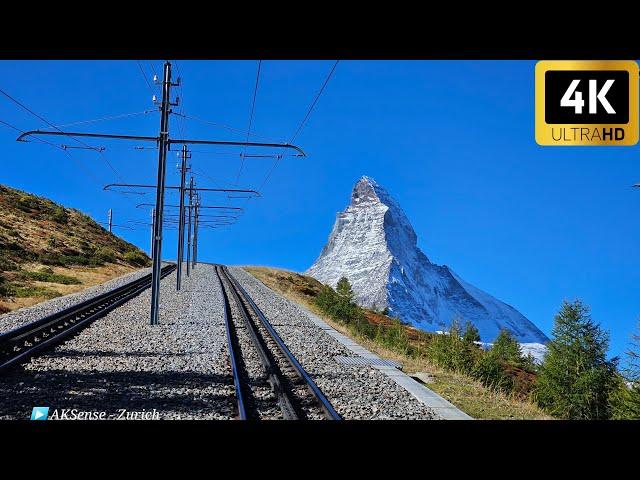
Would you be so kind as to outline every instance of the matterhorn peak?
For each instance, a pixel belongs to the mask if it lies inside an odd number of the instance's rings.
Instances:
[[[351,204],[357,204],[363,201],[381,201],[379,193],[381,187],[371,178],[363,175],[356,183],[353,188],[351,199]]]
[[[306,272],[320,281],[335,287],[339,279],[344,276],[348,278],[356,295],[357,302],[362,306],[381,310],[387,308],[390,314],[425,331],[447,330],[453,320],[470,321],[478,327],[482,341],[489,342],[495,339],[501,329],[507,329],[521,342],[547,342],[546,336],[517,310],[464,281],[447,266],[433,265],[417,245],[417,236],[409,220],[396,200],[379,183],[367,176],[362,176],[353,187],[350,203],[344,211],[337,214],[336,221],[327,243],[316,261]]]

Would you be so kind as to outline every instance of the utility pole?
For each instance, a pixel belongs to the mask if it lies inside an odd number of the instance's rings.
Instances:
[[[150,245],[150,256],[153,260],[153,252],[154,240],[155,220],[155,209],[154,207],[151,211],[151,221],[150,226],[151,224]]]
[[[199,195],[196,197],[195,210],[194,227],[193,250],[193,261],[192,268],[194,268],[197,264],[198,239],[199,212],[200,200]]]
[[[181,290],[182,266],[183,261],[184,239],[184,219],[185,207],[184,203],[185,185],[187,166],[188,153],[187,146],[183,144],[182,152],[181,175],[180,192],[179,213],[178,236],[177,259],[177,280],[176,289]]]
[[[109,232],[112,233],[112,209],[109,209],[108,212],[108,220]]]
[[[151,303],[150,322],[153,326],[158,323],[158,314],[160,287],[163,218],[166,164],[166,154],[171,145],[183,145],[188,144],[199,145],[237,146],[288,149],[296,150],[301,156],[305,156],[304,152],[298,147],[289,143],[281,143],[217,140],[189,139],[185,138],[175,139],[169,137],[169,116],[172,106],[179,104],[170,102],[171,87],[180,85],[180,80],[176,83],[171,83],[171,62],[165,62],[163,72],[160,131],[158,136],[85,132],[77,132],[63,131],[56,127],[55,131],[47,130],[33,130],[22,132],[15,140],[26,143],[28,137],[35,136],[56,136],[90,138],[98,138],[102,139],[153,142],[158,148],[159,153],[158,162],[155,211],[153,213],[152,255],[153,259],[151,294],[152,298]],[[102,152],[103,148],[88,147]],[[209,190],[222,191],[222,189],[207,189]]]
[[[189,276],[191,267],[190,266],[192,240],[191,234],[193,201],[193,194],[194,182],[193,177],[190,178],[189,193],[189,197],[188,220],[188,229],[187,252],[187,276]]]
[[[170,100],[171,76],[171,63],[165,62],[164,66],[162,90],[161,113],[161,118],[159,138],[159,150],[157,176],[156,199],[156,206],[154,218],[153,261],[151,293],[151,302],[150,325],[158,325],[159,294],[161,270],[163,213],[166,169],[166,155],[168,146],[169,126],[169,116],[171,104]]]

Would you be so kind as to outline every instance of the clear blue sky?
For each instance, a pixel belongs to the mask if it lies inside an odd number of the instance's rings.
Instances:
[[[338,211],[346,207],[353,183],[363,174],[372,176],[398,199],[415,227],[421,247],[433,262],[447,264],[468,281],[513,305],[548,334],[562,300],[579,297],[592,306],[593,317],[612,333],[612,354],[622,354],[640,315],[640,257],[638,253],[640,190],[629,187],[640,180],[640,148],[539,147],[534,140],[534,61],[342,61],[297,142],[309,153],[306,159],[284,158],[263,190],[263,198],[248,202],[246,212],[234,227],[201,231],[200,257],[203,261],[277,266],[302,272],[313,262],[325,242]],[[1,87],[56,125],[152,108],[150,91],[135,61],[28,62],[0,61]],[[154,200],[152,195],[130,196],[102,191],[102,185],[118,179],[96,152],[73,150],[69,159],[62,151],[37,143],[15,143],[15,132],[0,125],[0,139],[4,157],[0,183],[35,192],[104,221],[108,207],[114,208],[114,222],[148,218],[148,210],[134,210],[135,203]],[[192,120],[171,119],[172,134],[177,135],[182,126],[190,137],[243,140],[246,132],[257,61],[179,61],[184,113],[237,128],[238,132]],[[263,61],[256,103],[253,132],[275,140],[289,140],[334,61]],[[127,182],[155,183],[156,151],[133,149],[140,143],[92,142],[106,147],[105,157]],[[233,185],[240,164],[239,149],[198,148],[223,155],[193,153],[193,163],[200,186]],[[159,114],[155,113],[72,127],[79,130],[157,135]],[[0,118],[23,129],[47,126],[0,96]],[[239,185],[257,188],[273,163],[269,159],[247,159]],[[126,239],[148,251],[149,229],[119,232]],[[175,231],[166,234],[163,252],[166,258],[175,258]],[[169,158],[168,183],[177,183],[174,153]],[[203,201],[210,203],[229,201],[222,196],[209,194]],[[162,62],[154,60],[153,66],[160,75]],[[143,61],[143,66],[150,77],[150,62]],[[69,138],[54,143],[75,144]]]

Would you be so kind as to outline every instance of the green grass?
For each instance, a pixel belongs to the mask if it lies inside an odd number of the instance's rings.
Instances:
[[[83,283],[76,278],[69,276],[60,274],[56,274],[52,272],[42,271],[37,272],[33,271],[24,271],[19,274],[21,279],[38,281],[45,282],[55,283],[67,285],[75,285]]]
[[[41,297],[47,299],[55,298],[61,295],[60,293],[50,288],[39,286],[25,286],[13,283],[9,283],[5,287],[9,295],[8,296],[19,298],[36,297]]]

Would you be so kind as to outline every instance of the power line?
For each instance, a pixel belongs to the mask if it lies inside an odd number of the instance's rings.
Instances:
[[[246,134],[245,130],[230,126],[219,122],[215,122],[205,119],[191,115],[187,115],[182,113],[178,113],[174,112],[175,115],[183,117],[187,119],[195,120],[203,123],[211,125],[217,127],[222,128],[238,133]],[[250,136],[256,138],[261,138],[269,141],[273,141],[273,139],[259,134],[251,133]]]
[[[53,147],[61,150],[75,163],[91,177],[95,181],[100,184],[102,183],[94,174],[87,169],[63,147],[52,143],[45,140],[35,135],[33,135],[34,138],[42,143]],[[0,119],[0,123],[21,133],[21,134],[25,134],[26,132],[19,128],[5,121],[1,120]]]
[[[56,126],[40,115],[36,113],[25,105],[16,99],[0,88],[0,93],[12,101],[23,109],[42,121],[59,132],[64,133],[61,129]],[[118,178],[122,180],[121,176],[113,166],[104,156],[101,151],[98,151],[101,157],[107,164]],[[79,140],[71,135],[66,135],[68,136],[77,142],[89,148],[94,148],[84,142]]]
[[[182,86],[182,79],[181,81],[182,76],[180,67],[175,59],[173,62],[175,64],[178,75],[178,77],[180,80],[178,87],[180,91],[180,96],[179,94],[180,101],[180,105],[181,113],[184,114],[185,109],[184,108],[184,92]],[[184,115],[181,114],[178,123],[178,127],[180,131],[181,136],[186,139],[185,130],[186,132],[186,127],[184,119]]]
[[[340,60],[336,60],[324,82],[321,88],[316,95],[307,112],[303,120],[289,142],[287,143],[292,143],[297,137],[305,125],[315,106],[332,76]]]
[[[259,83],[260,74],[261,68],[261,64],[262,60],[259,60],[257,70],[256,79],[254,87],[253,96],[248,125],[246,139],[247,143],[249,141],[255,108],[257,94]],[[237,184],[243,169],[246,151],[246,145],[241,156],[241,163],[237,174],[235,183]]]
[[[340,60],[336,60],[328,74],[324,82],[309,107],[305,116],[288,143],[292,144],[300,133],[308,120],[319,99],[333,75],[336,68]],[[270,178],[282,158],[282,155],[278,155],[274,161],[271,168],[263,180],[258,189],[260,192],[262,190]]]
[[[89,120],[79,121],[71,123],[56,125],[61,128],[64,127],[79,125],[81,124],[96,123],[102,121],[112,120],[140,115],[151,113],[157,111],[157,109],[149,109],[144,111],[122,114],[116,115],[98,118]]]
[[[152,95],[155,95],[155,92],[149,81],[147,77],[147,75],[144,71],[142,65],[139,60],[135,60],[143,77]]]

